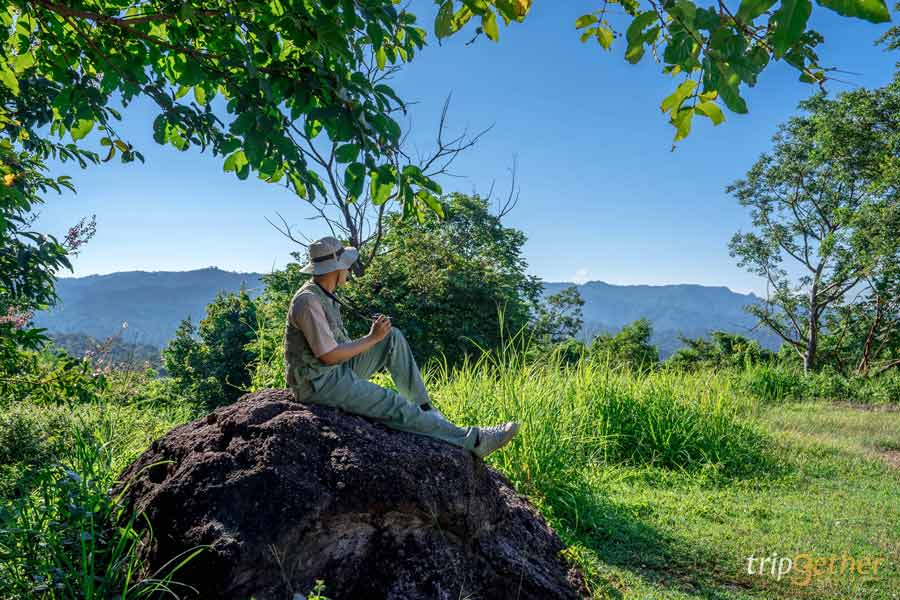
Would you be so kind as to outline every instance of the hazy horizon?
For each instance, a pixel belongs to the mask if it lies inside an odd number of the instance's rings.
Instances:
[[[608,285],[623,287],[635,287],[639,286],[648,287],[660,287],[684,285],[714,288],[721,287],[729,290],[734,293],[763,297],[752,289],[742,290],[734,288],[724,284],[708,284],[685,281],[666,283],[619,283],[598,279],[592,279],[585,281],[579,281],[560,279],[540,279],[546,283],[570,283],[578,285],[583,285],[593,283],[600,283]],[[132,269],[113,271],[102,273],[90,273],[82,275],[61,275],[57,279],[78,279],[96,276],[100,277],[122,273],[184,273],[208,269],[216,269],[235,274],[266,274],[266,271],[254,271],[232,270],[213,265],[191,269]]]

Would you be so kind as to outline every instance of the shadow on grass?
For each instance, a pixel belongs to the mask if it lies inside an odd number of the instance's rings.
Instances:
[[[691,540],[674,538],[649,525],[642,516],[643,508],[615,503],[601,492],[590,488],[586,483],[570,482],[557,487],[553,498],[547,502],[553,525],[566,545],[569,558],[579,565],[596,598],[622,598],[633,582],[626,581],[608,567],[626,570],[645,584],[711,600],[726,600],[741,592],[763,594],[768,582],[749,576],[740,569],[727,567],[728,559]]]

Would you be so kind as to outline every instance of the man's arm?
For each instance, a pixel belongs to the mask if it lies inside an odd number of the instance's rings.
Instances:
[[[379,315],[377,319],[373,321],[372,326],[368,334],[356,340],[340,344],[330,351],[323,354],[318,357],[323,363],[330,365],[336,364],[344,361],[356,355],[366,351],[376,344],[389,334],[391,327],[389,319],[383,315]]]

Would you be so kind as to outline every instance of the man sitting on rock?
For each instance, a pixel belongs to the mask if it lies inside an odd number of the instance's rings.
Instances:
[[[335,237],[325,237],[308,245],[309,261],[300,271],[314,275],[300,287],[293,297],[287,314],[284,344],[287,384],[298,401],[332,406],[373,419],[395,429],[426,435],[466,449],[483,458],[508,443],[518,430],[518,423],[511,422],[489,427],[460,427],[450,422],[431,405],[417,365],[407,341],[399,329],[393,328],[388,317],[379,314],[373,321],[368,334],[356,340],[351,340],[343,325],[339,308],[340,304],[332,292],[347,281],[348,270],[358,257],[358,249],[344,246]],[[388,369],[400,393],[370,382],[369,377],[384,367]]]

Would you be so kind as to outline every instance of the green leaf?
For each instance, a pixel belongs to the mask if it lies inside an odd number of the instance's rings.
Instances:
[[[84,138],[94,127],[94,121],[89,119],[78,119],[70,130],[73,141],[77,141]]]
[[[305,134],[309,139],[313,139],[319,134],[323,127],[323,123],[317,119],[307,118],[304,123],[304,130]]]
[[[625,58],[630,64],[635,64],[640,61],[644,54],[645,50],[643,44],[637,45],[629,46],[626,51]]]
[[[782,0],[780,8],[772,17],[770,24],[774,22],[775,28],[773,35],[773,52],[776,59],[781,58],[788,49],[799,40],[805,30],[812,9],[811,0]]]
[[[416,197],[419,202],[423,202],[441,218],[445,218],[443,207],[437,198],[426,190],[421,189],[416,193]]]
[[[223,167],[224,172],[237,172],[249,163],[243,150],[238,150],[227,157]]]
[[[818,4],[834,11],[844,16],[860,18],[875,23],[889,22],[891,20],[887,5],[884,0],[817,0]]]
[[[643,13],[634,18],[632,22],[626,31],[626,38],[628,45],[625,56],[627,61],[634,64],[640,61],[645,52],[644,44],[645,42],[644,30],[649,26],[656,21],[658,17],[655,11],[650,10]]]
[[[10,89],[14,96],[18,96],[20,92],[20,89],[18,81],[12,70],[4,63],[0,69],[0,81],[6,88]]]
[[[602,26],[598,28],[596,35],[598,42],[604,49],[609,50],[613,41],[613,34],[612,30]]]
[[[685,138],[689,135],[691,128],[692,118],[694,114],[693,110],[689,108],[685,108],[680,110],[675,117],[672,122],[675,126],[677,130],[674,141],[679,141]]]
[[[396,178],[392,168],[388,165],[384,165],[376,171],[372,171],[370,182],[370,192],[373,204],[380,205],[387,201],[393,190]]]
[[[382,70],[385,68],[386,62],[386,53],[384,47],[379,47],[375,54],[376,62],[379,69]]]
[[[660,107],[663,112],[670,112],[673,119],[679,110],[684,101],[693,93],[697,86],[697,82],[688,78],[680,84],[672,94],[663,100]]]
[[[344,183],[352,202],[362,194],[365,177],[365,167],[360,163],[356,162],[349,165],[345,172],[344,179]]]
[[[655,22],[658,17],[655,11],[649,10],[635,17],[626,31],[626,39],[630,45],[641,43],[643,31],[650,25]]]
[[[725,118],[723,113],[716,103],[712,102],[702,102],[696,106],[694,110],[698,113],[709,118],[714,125],[720,125],[725,119]]]
[[[435,22],[435,33],[438,38],[443,38],[453,34],[453,4],[452,0],[446,0],[441,6],[437,14]]]
[[[338,147],[335,152],[335,157],[338,163],[348,163],[355,160],[359,153],[359,145],[351,143]]]
[[[597,17],[592,14],[588,14],[582,16],[577,19],[575,25],[576,29],[581,29],[597,22]]]
[[[488,38],[494,41],[499,41],[499,30],[495,15],[493,11],[489,11],[487,14],[482,16],[482,28]]]
[[[14,72],[19,73],[35,65],[35,58],[32,52],[28,52],[16,56],[12,61],[12,65]]]
[[[306,187],[302,180],[294,173],[290,173],[290,179],[292,184],[297,195],[304,199],[308,199],[308,192]]]
[[[201,105],[205,105],[207,101],[206,92],[202,85],[196,85],[193,87],[194,97],[196,102]]]
[[[745,23],[749,23],[770,9],[774,4],[776,0],[742,0],[736,15],[737,18]]]
[[[739,93],[739,88],[740,78],[729,68],[720,64],[715,64],[721,75],[718,79],[716,89],[726,106],[735,113],[744,114],[748,112],[746,103]]]

